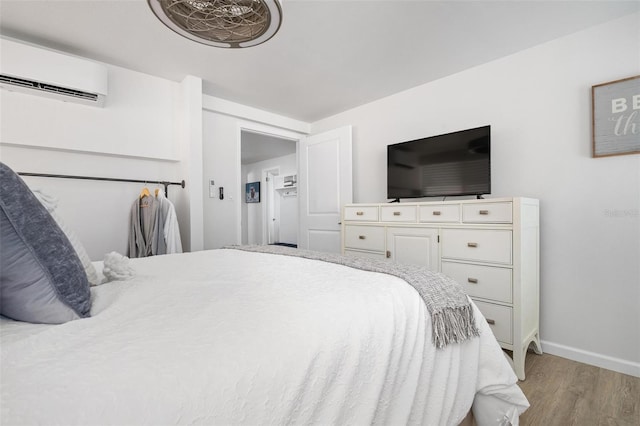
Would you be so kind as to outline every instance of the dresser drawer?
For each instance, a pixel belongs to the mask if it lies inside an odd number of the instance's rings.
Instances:
[[[345,247],[348,248],[368,250],[384,252],[385,242],[385,231],[384,227],[376,226],[345,225]]]
[[[380,212],[381,217],[381,221],[386,222],[416,222],[417,218],[417,209],[415,205],[409,206],[404,206],[397,205],[393,206],[382,206]]]
[[[378,206],[346,206],[344,209],[344,220],[359,221],[379,221],[378,212]]]
[[[508,303],[512,303],[512,270],[508,268],[486,266],[443,261],[441,267],[442,273],[449,276],[454,279],[463,286],[464,290],[472,297],[476,297]]]
[[[502,202],[500,203],[482,203],[462,204],[462,218],[464,223],[512,223],[512,202]]]
[[[508,230],[446,229],[442,229],[442,257],[446,258],[475,261],[507,264],[511,264],[512,260],[512,231]]]
[[[382,260],[386,259],[386,257],[385,253],[381,252],[370,252],[353,250],[349,250],[345,249],[344,254],[346,256],[358,257],[362,257],[378,259],[382,259]]]
[[[433,206],[420,206],[419,211],[419,222],[460,222],[460,210],[458,205],[435,205]]]
[[[512,331],[512,308],[505,306],[474,300],[474,302],[486,319],[494,335],[499,342],[509,344],[513,344]]]

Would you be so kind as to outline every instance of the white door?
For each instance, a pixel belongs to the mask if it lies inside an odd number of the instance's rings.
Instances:
[[[266,214],[263,217],[263,227],[266,231],[266,239],[263,235],[263,244],[271,244],[279,241],[279,230],[278,197],[275,190],[275,179],[279,172],[276,168],[275,170],[264,171],[266,187],[264,191],[262,191],[264,196]]]
[[[352,130],[350,125],[341,128],[314,135],[301,139],[299,145],[299,199],[300,205],[299,247],[317,251],[341,253],[341,210],[343,205],[352,202]]]
[[[436,272],[439,272],[438,257],[438,230],[431,228],[417,228],[389,227],[387,230],[387,256],[396,262],[401,263],[425,266],[429,269]]]

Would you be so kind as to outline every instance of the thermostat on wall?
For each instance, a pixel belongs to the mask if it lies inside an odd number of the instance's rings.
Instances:
[[[209,196],[210,198],[214,198],[216,197],[215,184],[213,179],[210,179],[209,184]]]

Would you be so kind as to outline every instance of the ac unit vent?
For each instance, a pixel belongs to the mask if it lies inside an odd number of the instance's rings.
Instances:
[[[33,45],[27,44],[0,36],[0,49],[2,56],[0,63],[0,88],[11,91],[57,99],[71,103],[77,103],[97,107],[103,107],[108,91],[108,70],[106,65]]]
[[[62,87],[38,82],[5,75],[0,75],[0,84],[4,84],[37,90],[48,93],[62,95],[94,102],[98,102],[99,98],[97,94]]]

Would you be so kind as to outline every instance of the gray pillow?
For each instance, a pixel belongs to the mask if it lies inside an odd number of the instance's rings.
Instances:
[[[0,314],[13,319],[27,322],[55,324],[89,316],[91,305],[89,285],[82,263],[68,239],[45,208],[37,199],[19,176],[4,164],[0,162]]]
[[[56,212],[57,200],[52,196],[39,189],[34,189],[30,188],[37,199],[44,206],[66,236],[75,250],[82,264],[88,279],[90,286],[95,286],[101,284],[97,276],[97,272],[88,255],[84,247],[75,233],[62,219]]]

